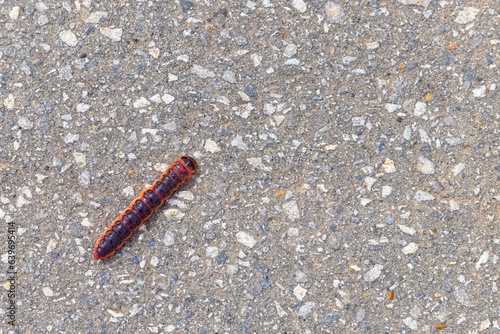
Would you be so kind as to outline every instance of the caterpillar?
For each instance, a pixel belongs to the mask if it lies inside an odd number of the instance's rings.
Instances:
[[[106,258],[114,254],[132,234],[136,230],[152,215],[153,211],[161,207],[165,200],[167,200],[177,188],[187,180],[196,171],[196,164],[194,160],[187,156],[182,156],[166,169],[166,171],[149,187],[143,190],[119,216],[102,234],[100,238],[96,241],[93,257],[97,260]]]

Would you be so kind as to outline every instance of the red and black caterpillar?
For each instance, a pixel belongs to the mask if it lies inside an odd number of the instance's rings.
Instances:
[[[159,208],[165,200],[169,198],[176,189],[189,178],[196,171],[196,162],[191,158],[186,156],[182,156],[171,165],[167,169],[151,186],[143,190],[119,216],[100,237],[96,243],[93,256],[97,260],[111,256],[116,250],[120,248],[123,244],[132,234],[136,230],[151,216],[154,210]]]

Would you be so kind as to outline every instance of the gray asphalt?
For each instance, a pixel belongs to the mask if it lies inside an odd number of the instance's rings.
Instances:
[[[2,224],[0,333],[480,333],[499,333],[500,178],[499,125],[500,2],[415,0],[379,1],[266,0],[246,1],[106,1],[88,0],[39,2],[4,0],[0,4],[0,220]],[[96,240],[141,191],[183,154],[196,159],[197,172],[111,257],[97,261],[92,257]]]

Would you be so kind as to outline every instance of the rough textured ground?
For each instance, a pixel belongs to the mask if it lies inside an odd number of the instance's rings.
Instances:
[[[0,0],[0,211],[2,252],[0,333],[437,333],[497,333],[500,329],[499,275],[500,229],[499,89],[500,1],[410,0],[328,2],[321,0],[191,1],[48,1]],[[198,172],[111,258],[97,262],[92,257],[95,240],[142,189],[156,179],[166,166],[185,153],[198,161]],[[8,222],[16,227],[16,326],[8,324]]]

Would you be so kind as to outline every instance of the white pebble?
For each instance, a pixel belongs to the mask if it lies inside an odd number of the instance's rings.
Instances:
[[[142,108],[144,108],[150,105],[151,103],[144,97],[142,97],[133,102],[133,107],[137,109]]]
[[[391,104],[389,103],[385,105],[385,107],[388,112],[388,113],[392,113],[396,111],[401,108],[401,106],[397,104]]]
[[[158,265],[159,261],[158,257],[155,255],[153,255],[150,260],[151,265],[154,267],[156,267]]]
[[[211,139],[208,139],[205,144],[204,149],[209,152],[211,153],[215,153],[220,151],[220,149],[216,142]]]
[[[479,9],[472,7],[466,7],[464,10],[460,11],[455,20],[456,23],[461,24],[466,24],[474,20],[478,13],[479,13]]]
[[[54,239],[50,239],[47,245],[46,249],[46,253],[49,254],[55,250],[57,245],[57,241]]]
[[[133,197],[135,193],[133,188],[132,186],[129,186],[125,187],[122,191],[122,193],[126,195],[128,197]]]
[[[308,290],[304,288],[299,284],[294,288],[293,292],[296,298],[301,302],[306,295],[307,291]]]
[[[85,21],[85,23],[95,24],[99,24],[101,19],[101,18],[106,19],[107,17],[107,12],[103,11],[98,11],[89,15]]]
[[[78,42],[78,40],[75,35],[71,30],[65,30],[60,33],[59,36],[63,42],[69,46],[76,46]]]
[[[294,56],[297,52],[297,45],[291,43],[287,45],[284,52],[284,56],[288,58],[290,58]]]
[[[396,169],[393,161],[389,159],[386,159],[385,163],[382,166],[383,169],[385,173],[392,173],[396,172]]]
[[[50,297],[54,296],[54,294],[53,290],[49,287],[44,287],[42,290],[45,296]]]
[[[459,205],[455,200],[451,200],[449,201],[450,209],[451,211],[455,211],[459,210]]]
[[[360,200],[360,204],[364,207],[365,207],[372,202],[372,200],[368,198],[361,198]]]
[[[460,163],[456,165],[452,170],[453,175],[456,176],[458,175],[465,169],[466,165],[464,163]]]
[[[18,124],[22,129],[29,130],[33,128],[33,122],[28,119],[28,118],[24,116],[20,116],[18,120]]]
[[[111,315],[116,318],[123,317],[124,315],[123,313],[109,309],[106,311]]]
[[[210,258],[216,258],[219,252],[217,247],[213,246],[208,246],[206,250],[206,256]]]
[[[164,211],[164,216],[168,218],[174,218],[180,220],[186,215],[178,209],[169,209]]]
[[[423,115],[426,111],[426,103],[422,102],[417,102],[415,106],[414,113],[414,115],[418,117]]]
[[[308,302],[299,308],[298,316],[300,317],[304,317],[311,312],[313,308],[314,308],[316,304],[313,302]]]
[[[389,196],[392,192],[392,187],[387,185],[382,187],[382,197],[385,198]]]
[[[306,11],[307,7],[306,3],[302,0],[292,0],[292,6],[300,12],[303,13]]]
[[[237,240],[240,243],[246,246],[246,247],[253,248],[257,242],[252,236],[245,232],[241,231],[236,234]]]
[[[194,200],[194,196],[192,192],[188,191],[179,191],[176,196],[183,199],[191,201]]]
[[[298,237],[299,235],[299,229],[297,228],[292,228],[292,227],[288,229],[288,236],[291,237]]]
[[[479,270],[481,266],[481,265],[486,264],[489,258],[489,251],[484,251],[483,253],[478,260],[475,265],[476,270]]]
[[[14,107],[15,101],[15,97],[11,94],[9,94],[7,98],[5,98],[3,103],[6,108],[9,109],[13,109]]]
[[[152,48],[150,48],[148,52],[153,58],[157,59],[159,57],[160,51],[158,48],[154,47]]]
[[[167,94],[164,94],[161,98],[166,105],[167,103],[167,105],[172,103],[175,99],[175,97],[171,95]]]
[[[326,14],[328,20],[332,23],[342,23],[343,18],[344,14],[342,7],[338,4],[333,2],[327,2],[325,6]]]
[[[408,317],[403,320],[403,321],[406,326],[412,330],[417,330],[418,328],[418,324],[416,320],[410,317]]]
[[[76,109],[77,112],[84,112],[88,111],[91,107],[91,105],[90,104],[82,103],[78,103]]]
[[[411,254],[415,253],[418,249],[418,245],[416,243],[412,242],[410,243],[402,249],[403,253],[406,254]]]
[[[103,36],[108,37],[112,41],[116,42],[121,41],[122,33],[123,32],[122,28],[100,28],[100,32]]]
[[[417,231],[413,228],[405,225],[398,225],[398,226],[401,230],[403,232],[410,235],[414,235],[416,232]]]
[[[479,330],[483,331],[484,330],[490,327],[491,323],[489,319],[487,319],[483,321],[479,324]],[[498,325],[495,327],[498,328]]]
[[[17,20],[19,15],[20,9],[20,7],[19,6],[15,6],[9,11],[9,15],[12,20]]]
[[[410,141],[411,137],[411,128],[410,126],[406,126],[404,130],[403,136],[405,140]]]
[[[248,146],[243,142],[243,138],[239,135],[238,135],[236,136],[235,136],[231,143],[231,145],[238,148],[242,150],[248,150]]]
[[[171,231],[166,231],[164,237],[163,241],[166,246],[173,246],[175,243],[175,236],[173,232]]]
[[[396,0],[400,3],[406,5],[419,5],[424,7],[427,8],[427,7],[431,1],[432,0]]]
[[[366,177],[364,181],[365,183],[365,185],[368,191],[371,191],[373,186],[376,181],[376,179],[372,177]]]
[[[433,195],[423,191],[419,190],[418,190],[415,195],[415,200],[418,201],[430,201],[435,200],[435,197]]]
[[[252,54],[251,57],[251,59],[254,65],[254,67],[258,67],[262,63],[263,57],[261,55],[257,54]]]
[[[373,282],[378,279],[381,274],[382,270],[383,270],[383,266],[379,264],[375,264],[373,268],[366,273],[364,277],[365,281],[370,282],[370,283]]]
[[[235,84],[237,83],[236,76],[234,72],[229,70],[226,70],[223,75],[222,79],[230,83]]]
[[[77,167],[80,168],[86,166],[86,158],[85,154],[80,152],[74,151],[73,154],[75,161]]]
[[[70,144],[68,143],[73,143],[79,139],[79,135],[77,134],[75,134],[69,133],[66,137],[64,141],[64,142]]]
[[[435,170],[435,168],[434,163],[430,160],[422,156],[419,156],[418,159],[417,166],[417,170],[424,174],[431,175],[429,174],[434,174]]]
[[[214,77],[215,75],[215,73],[199,65],[195,64],[194,64],[191,72],[196,75],[200,78],[204,79],[210,77]]]
[[[374,42],[366,43],[366,48],[369,50],[371,50],[379,48],[380,44],[376,41]]]
[[[297,205],[296,201],[290,201],[283,204],[283,209],[284,213],[288,216],[289,219],[294,220],[299,219],[300,217],[300,212]]]
[[[474,98],[475,97],[485,97],[486,95],[486,87],[487,86],[483,85],[480,87],[472,90]]]

